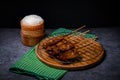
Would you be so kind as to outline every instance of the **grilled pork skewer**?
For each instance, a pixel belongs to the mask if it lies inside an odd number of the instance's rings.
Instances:
[[[75,46],[66,40],[61,40],[63,41],[59,42],[56,44],[58,48],[62,51],[65,51],[70,49],[74,47]]]
[[[62,42],[60,42],[54,45],[50,46],[48,46],[46,47],[46,51],[51,55],[53,56],[58,55],[63,53],[60,52],[64,52],[73,48],[74,48],[74,45],[70,44],[71,43],[67,44],[69,43],[65,44],[67,43],[63,44]]]
[[[76,52],[78,51],[75,46],[80,41],[82,40],[83,42],[84,40],[84,38],[82,36],[88,32],[90,31],[88,30],[79,35],[78,33],[78,38],[79,36],[81,40],[78,40],[77,39],[77,43],[74,38],[76,37],[73,38],[73,34],[71,34],[78,30],[79,29],[75,29],[77,30],[73,31],[70,33],[66,35],[60,36],[58,36],[47,38],[44,40],[43,40],[41,44],[45,50],[46,50],[49,55],[50,56],[51,56],[58,59],[59,60],[65,63],[69,62],[70,63],[77,61],[80,61],[81,60],[80,56],[81,55]],[[83,25],[82,29],[84,27]],[[81,38],[80,36],[81,34]]]
[[[53,46],[47,46],[46,51],[47,51],[49,55],[55,56],[59,54],[60,53],[60,49],[55,45],[51,45]]]
[[[70,32],[69,34],[62,36],[57,36],[48,38],[42,41],[41,47],[42,46],[45,48],[50,45],[52,45],[58,42],[66,37],[67,37],[77,31],[85,27],[87,25],[83,25],[83,26],[75,30]]]
[[[70,49],[72,50],[69,50],[59,55],[57,58],[63,61],[65,61],[71,59],[77,58],[78,54],[77,56],[75,49]]]
[[[42,41],[41,46],[43,46],[43,48],[47,48],[45,47],[55,44],[63,39],[63,36],[57,36],[53,37],[47,38],[46,39]]]

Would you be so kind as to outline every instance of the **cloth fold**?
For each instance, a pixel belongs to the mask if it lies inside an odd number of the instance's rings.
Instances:
[[[62,78],[67,72],[67,70],[63,70],[50,67],[41,62],[37,57],[35,53],[35,50],[36,46],[30,50],[26,53],[25,54],[25,55],[18,60],[15,64],[11,66],[9,70],[12,72],[20,74],[25,74],[36,77],[38,80],[58,80]],[[50,36],[60,35],[62,34],[66,34],[72,31],[64,28],[60,28],[58,29],[51,34]],[[87,34],[86,37],[91,38],[95,38],[96,36],[91,34]]]

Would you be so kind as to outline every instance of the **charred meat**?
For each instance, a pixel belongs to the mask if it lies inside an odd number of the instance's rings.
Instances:
[[[77,62],[75,61],[80,61],[80,59],[81,59],[79,54],[78,54],[74,44],[69,41],[69,38],[64,37],[66,38],[63,37],[65,36],[57,36],[59,37],[55,37],[44,40],[41,45],[43,46],[43,47],[49,55],[65,63],[69,62],[70,63]]]

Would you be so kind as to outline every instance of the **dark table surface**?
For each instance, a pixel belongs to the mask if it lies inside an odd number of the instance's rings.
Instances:
[[[88,69],[84,70],[72,71],[68,71],[68,73],[63,76],[62,80],[120,80],[120,35],[119,37],[120,32],[120,28],[118,27],[112,27],[110,28],[90,28],[91,32],[92,33],[97,34],[95,35],[99,36],[98,42],[100,42],[103,46],[105,50],[106,54],[106,56],[104,60],[99,64],[98,65]],[[16,62],[21,57],[30,49],[33,47],[28,47],[23,45],[21,42],[20,33],[20,29],[19,29],[1,28],[0,31],[0,80],[37,80],[34,78],[29,76],[16,74],[9,71],[10,66]],[[46,33],[48,34],[52,33],[55,29],[46,29]]]

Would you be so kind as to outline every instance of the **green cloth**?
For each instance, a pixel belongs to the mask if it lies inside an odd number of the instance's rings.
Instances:
[[[62,70],[53,68],[46,65],[40,61],[37,57],[35,53],[35,47],[33,48],[26,53],[25,54],[22,58],[20,58],[12,67],[11,66],[9,70],[12,72],[14,72],[20,74],[25,74],[36,77],[38,80],[58,80],[60,79],[66,74],[67,70]],[[71,32],[72,31],[64,28],[60,28],[58,29],[51,34],[50,36],[52,36],[64,34]],[[90,38],[94,38],[97,36],[89,34],[87,35],[86,36],[86,37]]]

